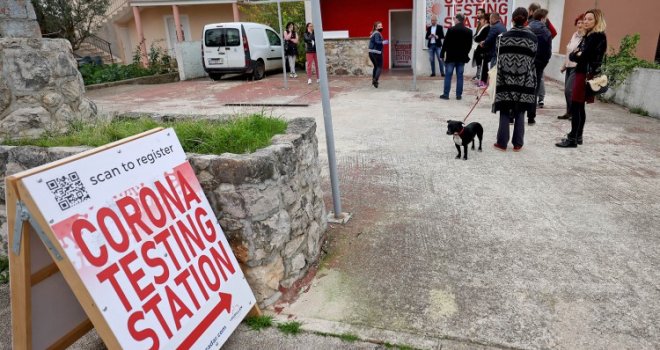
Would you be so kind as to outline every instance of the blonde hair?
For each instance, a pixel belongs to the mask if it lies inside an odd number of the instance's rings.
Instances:
[[[590,13],[594,16],[595,21],[595,25],[593,29],[588,33],[590,34],[596,32],[605,32],[606,28],[606,24],[603,12],[599,9],[592,9],[585,12],[585,16]]]

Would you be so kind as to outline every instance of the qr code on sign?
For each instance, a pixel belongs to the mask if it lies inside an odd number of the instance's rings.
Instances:
[[[49,189],[53,195],[61,210],[66,210],[90,198],[76,171],[67,175],[56,178],[46,182]]]

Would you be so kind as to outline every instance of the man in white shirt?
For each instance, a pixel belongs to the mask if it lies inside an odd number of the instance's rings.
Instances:
[[[431,26],[427,27],[426,33],[427,45],[429,54],[429,58],[431,66],[431,70],[432,74],[429,76],[433,77],[436,76],[435,71],[435,59],[437,56],[440,72],[442,77],[445,77],[444,65],[443,61],[440,55],[442,44],[442,40],[444,39],[444,35],[443,30],[441,26],[437,24],[437,16],[433,15],[431,18]]]

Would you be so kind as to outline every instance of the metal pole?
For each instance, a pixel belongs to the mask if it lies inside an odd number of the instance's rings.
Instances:
[[[288,89],[288,82],[286,72],[286,59],[284,49],[284,32],[282,29],[282,18],[280,2],[279,0],[277,1],[278,13],[278,17],[279,29],[282,36],[282,48],[281,52],[283,67],[282,66],[283,71],[284,87],[286,89]]]
[[[412,23],[412,39],[411,52],[413,79],[412,88],[413,92],[417,90],[417,78],[416,80],[417,72],[417,21],[416,4],[417,0],[413,0],[413,4],[412,15],[413,16]]]
[[[320,0],[312,0],[312,17],[315,28],[316,51],[319,65],[320,88],[321,92],[325,131],[332,192],[333,204],[335,218],[338,218],[342,212],[338,180],[333,129],[327,74],[326,57],[324,45],[323,32],[320,4]]]

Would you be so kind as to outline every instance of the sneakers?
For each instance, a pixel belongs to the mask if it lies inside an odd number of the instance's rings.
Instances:
[[[503,152],[506,151],[506,147],[500,146],[499,144],[495,143],[494,142],[493,146],[496,150],[503,151]]]
[[[535,125],[536,123],[537,122],[533,119],[529,119],[528,121],[528,125]]]
[[[456,100],[461,100],[462,98],[462,96],[456,96]]]
[[[437,74],[434,73],[430,74],[430,77],[435,77],[436,75]]]
[[[523,146],[514,146],[513,149],[514,152],[519,152],[521,151]]]
[[[442,95],[438,98],[445,100],[449,100],[449,96],[442,94],[444,95]]]
[[[308,85],[312,84],[312,80],[310,77],[307,82]]]
[[[544,108],[544,101],[543,99],[539,99],[538,104],[538,108]]]

